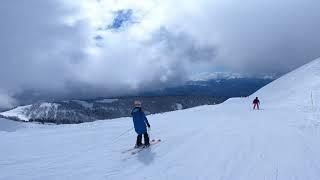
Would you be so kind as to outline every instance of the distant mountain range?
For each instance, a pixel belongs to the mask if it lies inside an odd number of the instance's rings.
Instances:
[[[276,77],[268,75],[270,76],[253,77],[245,76],[238,74],[226,74],[222,73],[220,74],[214,73],[216,74],[204,74],[201,76],[194,77],[194,79],[187,82],[183,85],[165,88],[141,93],[142,96],[158,96],[175,95],[206,96],[210,96],[222,98],[241,97],[249,96],[250,95],[262,87],[273,81]]]
[[[190,81],[205,81],[216,80],[220,80],[225,79],[223,80],[234,79],[258,79],[273,80],[277,78],[279,76],[276,74],[254,74],[256,75],[240,73],[220,72],[215,72],[211,73],[207,72],[202,72],[204,73],[199,73],[194,75],[190,77]]]
[[[142,101],[144,110],[145,110],[146,114],[152,114],[171,111],[179,110],[193,107],[201,105],[216,104],[223,102],[225,98],[217,98],[205,96],[166,96],[164,97],[123,97],[116,99],[106,99],[84,100],[74,100],[54,102],[47,102],[37,103],[30,105],[17,107],[17,108],[4,112],[0,113],[1,117],[19,121],[32,121],[61,124],[89,122],[90,121],[123,117],[130,116],[131,111],[134,100],[138,100]]]
[[[165,88],[141,93],[137,96],[118,97],[108,98],[99,98],[88,100],[70,100],[48,101],[41,101],[24,106],[20,106],[8,111],[0,113],[2,117],[20,121],[37,121],[37,122],[62,124],[71,123],[79,123],[103,119],[110,119],[129,116],[131,111],[133,101],[138,99],[142,101],[145,110],[147,114],[159,113],[194,107],[197,106],[211,104],[218,104],[232,97],[244,97],[250,95],[273,80],[272,76],[253,78],[235,74],[219,74],[205,74],[187,82],[183,85]]]

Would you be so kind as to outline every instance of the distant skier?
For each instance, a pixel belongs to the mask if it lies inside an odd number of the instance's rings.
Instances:
[[[256,108],[259,110],[260,101],[259,101],[258,97],[256,97],[253,102],[254,106],[253,109],[257,109]]]
[[[147,127],[150,128],[150,125],[142,109],[140,101],[135,101],[134,104],[135,107],[133,109],[131,113],[131,114],[133,118],[134,127],[137,134],[138,134],[135,147],[141,147],[146,146],[146,147],[150,146],[149,137],[148,133],[147,132]],[[142,135],[144,135],[144,144],[142,144]]]

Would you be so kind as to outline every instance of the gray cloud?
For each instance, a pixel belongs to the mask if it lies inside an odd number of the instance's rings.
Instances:
[[[307,62],[320,56],[320,38],[319,34],[320,24],[318,20],[320,16],[318,9],[320,2],[313,0],[284,0],[280,2],[247,0],[239,2],[228,0],[220,0],[216,1],[202,0],[175,1],[169,0],[155,1],[154,6],[146,7],[142,6],[132,7],[132,3],[112,7],[112,1],[66,1],[54,0],[50,1],[32,0],[5,0],[0,2],[0,49],[1,53],[0,62],[1,66],[0,77],[0,106],[6,107],[16,103],[13,97],[17,97],[27,90],[33,90],[52,97],[71,97],[69,98],[115,95],[141,91],[180,83],[188,79],[191,74],[203,71],[225,70],[234,72],[259,73],[285,73]],[[114,13],[122,9],[132,9],[131,15],[136,21],[120,31],[96,30],[115,22]],[[89,4],[96,3],[94,11],[85,12],[88,7],[80,6],[84,2]],[[102,13],[91,17],[100,7]],[[92,25],[101,21],[105,23],[97,26]]]
[[[153,37],[151,41],[148,45],[150,46],[154,46],[158,44],[162,44],[161,55],[165,55],[175,59],[183,59],[185,63],[186,61],[193,62],[197,62],[201,61],[212,62],[215,57],[217,53],[217,49],[213,46],[208,44],[207,45],[201,44],[189,35],[184,32],[170,32],[166,27],[162,27],[153,33]]]
[[[80,22],[71,27],[62,24],[62,18],[72,12],[72,9],[68,9],[60,4],[58,1],[38,1],[16,0],[2,1],[0,7],[0,19],[1,25],[0,32],[1,66],[0,77],[2,94],[13,94],[21,92],[26,89],[30,89],[49,90],[54,91],[54,89],[59,90],[64,86],[65,80],[71,76],[68,69],[75,63],[83,57],[82,47],[83,39],[82,35],[84,28]],[[4,104],[2,100],[0,104]]]
[[[263,0],[259,1],[249,0],[236,2],[229,0],[218,3],[210,2],[206,3],[200,17],[191,19],[192,23],[187,22],[187,28],[197,27],[194,31],[197,35],[203,35],[207,36],[209,40],[215,41],[217,46],[221,48],[219,62],[215,64],[233,70],[271,73],[269,72],[285,73],[299,66],[320,56],[320,38],[318,30],[320,27],[320,22],[316,20],[320,18],[320,14],[317,8],[320,4],[320,1],[308,0],[304,1],[298,0],[286,0],[279,2]]]

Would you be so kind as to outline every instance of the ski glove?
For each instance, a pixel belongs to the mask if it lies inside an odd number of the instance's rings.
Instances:
[[[149,123],[147,121],[147,125],[149,129],[151,127]]]

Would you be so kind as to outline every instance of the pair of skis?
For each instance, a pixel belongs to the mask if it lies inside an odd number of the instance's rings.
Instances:
[[[161,142],[161,139],[156,139],[158,140],[153,139],[152,141],[151,139],[150,146],[144,146],[136,148],[136,147],[126,150],[122,152],[123,154],[126,153],[131,153],[129,154],[134,155],[144,150],[145,149],[150,148],[150,147],[155,145]]]

